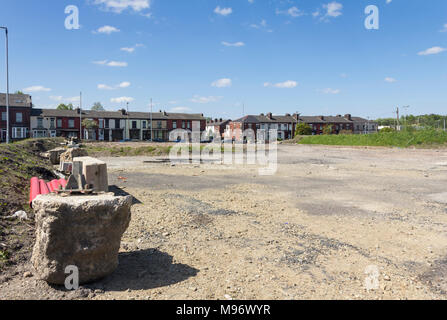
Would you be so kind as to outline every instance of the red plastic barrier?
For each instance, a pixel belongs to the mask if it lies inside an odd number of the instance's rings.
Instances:
[[[64,179],[56,180],[56,179],[49,182],[48,183],[43,180],[39,180],[37,177],[33,177],[30,181],[30,206],[32,206],[32,202],[38,195],[43,194],[48,194],[56,191],[60,189],[60,187],[64,189],[68,182]]]
[[[64,179],[60,179],[59,182],[63,189],[64,188],[65,188],[67,184],[67,181]]]
[[[42,195],[48,194],[50,193],[49,189],[45,181],[43,180],[39,180],[40,184],[40,194],[44,194]]]
[[[59,180],[53,180],[50,182],[51,188],[52,190],[49,191],[53,192],[59,190],[60,184]]]
[[[40,183],[38,178],[37,177],[33,177],[30,182],[30,207],[32,203],[32,202],[40,193]]]

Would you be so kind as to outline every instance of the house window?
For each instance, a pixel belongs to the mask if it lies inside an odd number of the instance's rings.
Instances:
[[[1,119],[2,121],[6,121],[7,119],[7,113],[6,112],[2,112],[2,116]]]
[[[186,128],[186,124],[185,121],[182,121],[182,128],[185,129]]]
[[[14,139],[22,139],[27,137],[28,132],[28,128],[15,127],[13,128],[12,137]]]
[[[102,128],[100,129],[104,128],[104,119],[100,119],[98,120],[99,124],[99,128]]]
[[[137,121],[132,121],[132,129],[137,129]]]
[[[74,128],[75,126],[75,121],[73,119],[69,119],[68,123],[69,127],[70,128]]]
[[[147,128],[147,122],[146,121],[142,121],[142,128],[145,129]]]
[[[190,129],[191,129],[191,122],[188,121],[187,124],[187,128]]]
[[[37,120],[37,124],[38,128],[43,128],[43,118],[38,118]]]
[[[175,120],[173,123],[173,129],[176,129],[177,127],[177,123]]]
[[[162,123],[163,122],[159,121],[157,123],[158,128],[161,129],[162,127]]]
[[[109,128],[109,119],[105,119],[105,128]]]
[[[23,119],[23,114],[19,112],[17,113],[16,114],[16,122],[18,123],[22,123]]]
[[[50,120],[50,127],[53,128],[54,128],[55,124],[55,120],[56,119],[52,118]]]
[[[62,128],[62,119],[57,119],[57,126],[58,128]]]

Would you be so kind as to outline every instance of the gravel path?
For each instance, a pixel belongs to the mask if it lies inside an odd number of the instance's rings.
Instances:
[[[74,292],[65,292],[59,288],[52,288],[32,277],[23,278],[21,274],[30,270],[27,264],[0,286],[0,298],[135,299],[445,299],[447,291],[447,216],[446,207],[447,154],[445,150],[411,150],[376,148],[372,149],[337,147],[280,145],[279,150],[279,169],[275,176],[259,176],[256,166],[236,166],[200,165],[172,166],[168,163],[151,163],[149,158],[105,158],[109,166],[110,183],[136,198],[131,225],[123,238],[119,268],[112,276]],[[365,290],[366,269],[371,266],[378,269],[378,289]]]

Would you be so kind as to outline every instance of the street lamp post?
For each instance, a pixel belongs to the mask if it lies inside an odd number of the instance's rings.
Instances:
[[[9,116],[9,67],[8,38],[8,31],[7,27],[0,27],[0,29],[4,29],[5,30],[6,40],[6,80],[7,84],[6,103],[6,112],[7,122],[6,139],[6,143],[9,144],[10,140],[9,132],[10,130],[9,125],[10,121]]]

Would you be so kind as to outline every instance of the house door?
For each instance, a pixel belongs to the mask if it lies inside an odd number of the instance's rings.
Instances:
[[[6,142],[6,129],[2,129],[1,131],[0,140],[2,142]]]

